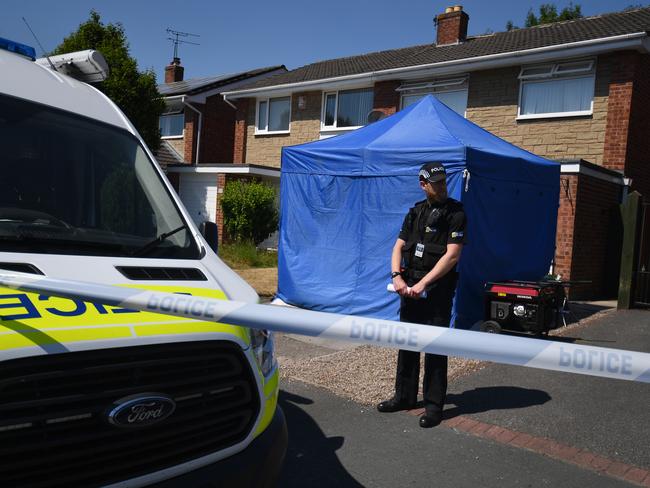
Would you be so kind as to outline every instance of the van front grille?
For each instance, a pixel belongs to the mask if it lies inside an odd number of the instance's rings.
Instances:
[[[125,266],[116,266],[116,269],[126,277],[131,280],[187,281],[208,281],[202,270],[195,268],[182,268],[160,267],[147,267]]]
[[[31,264],[27,263],[0,262],[0,270],[5,270],[17,272],[34,274],[43,275],[43,272],[35,266]]]
[[[247,360],[238,344],[225,341],[193,342],[108,349],[22,358],[3,362],[0,371],[0,486],[19,488],[102,486],[153,472],[222,450],[243,440],[251,431],[260,409],[256,383]],[[159,423],[139,428],[120,428],[108,423],[107,416],[113,401],[132,395],[145,395],[154,393],[163,394],[174,399],[177,407],[173,414]]]

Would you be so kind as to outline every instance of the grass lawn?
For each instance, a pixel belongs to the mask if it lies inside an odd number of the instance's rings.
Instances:
[[[277,267],[277,252],[259,250],[251,243],[235,242],[237,243],[226,243],[219,246],[218,256],[229,266],[234,269],[263,268],[268,268]]]

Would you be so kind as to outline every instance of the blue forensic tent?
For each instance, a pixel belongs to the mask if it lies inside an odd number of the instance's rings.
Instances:
[[[463,202],[468,219],[467,238],[458,267],[459,283],[455,299],[452,325],[467,329],[483,317],[483,290],[485,281],[506,279],[537,280],[548,272],[554,253],[559,190],[560,166],[506,142],[462,117],[432,96],[427,97],[390,117],[344,135],[300,145],[283,148],[282,154],[278,297],[288,303],[308,309],[389,319],[398,319],[398,295],[385,291],[390,279],[390,255],[405,214],[414,203],[425,198],[416,178],[420,167],[426,161],[441,161],[447,167],[449,196]]]

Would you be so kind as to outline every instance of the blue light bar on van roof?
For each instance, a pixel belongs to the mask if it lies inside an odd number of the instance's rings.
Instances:
[[[35,50],[33,47],[6,39],[0,37],[0,48],[18,54],[28,57],[32,60],[35,60]]]

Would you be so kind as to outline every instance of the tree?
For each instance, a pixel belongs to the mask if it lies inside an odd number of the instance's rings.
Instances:
[[[277,229],[279,219],[275,203],[277,195],[276,189],[270,185],[259,182],[246,182],[239,180],[227,182],[220,201],[224,216],[224,225],[229,237],[238,241],[251,241],[257,245]]]
[[[525,27],[531,27],[544,24],[548,24],[561,21],[578,19],[583,17],[580,5],[573,5],[573,3],[569,3],[569,6],[565,7],[558,13],[556,5],[551,3],[543,4],[539,7],[539,13],[538,17],[533,11],[531,7],[528,12],[525,21]]]
[[[139,72],[136,60],[129,55],[129,47],[123,27],[120,23],[103,24],[97,11],[91,10],[89,20],[79,25],[78,29],[65,38],[52,54],[58,54],[89,49],[101,51],[109,66],[110,72],[108,78],[95,86],[109,97],[126,114],[151,150],[156,150],[160,144],[159,118],[166,106],[157,89],[155,73],[151,70]]]

